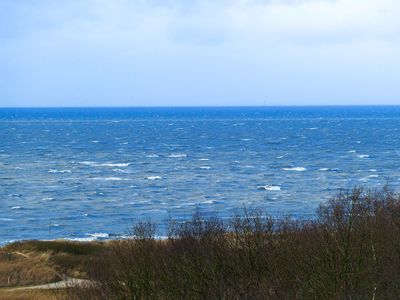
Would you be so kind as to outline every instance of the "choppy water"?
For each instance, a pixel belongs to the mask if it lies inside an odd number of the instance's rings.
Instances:
[[[289,214],[300,217],[312,217],[320,202],[343,188],[349,188],[355,185],[380,186],[388,181],[396,188],[400,183],[400,107],[284,107],[280,108],[202,108],[38,109],[0,109],[0,243],[22,239],[52,239],[62,237],[76,239],[95,239],[124,234],[133,220],[150,218],[157,223],[170,217],[187,218],[195,209],[207,214],[216,212],[221,216],[228,216],[244,207],[262,208],[274,215]]]

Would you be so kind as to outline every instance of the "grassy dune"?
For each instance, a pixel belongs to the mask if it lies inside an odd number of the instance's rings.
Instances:
[[[62,280],[66,276],[76,278],[88,278],[88,272],[91,260],[95,255],[107,248],[106,243],[90,242],[81,242],[61,241],[27,241],[12,243],[0,249],[0,287],[7,287],[26,286],[44,284]]]
[[[77,242],[58,240],[60,241],[30,241],[16,242],[8,245],[0,249],[0,299],[20,300],[25,299],[29,300],[34,299],[68,299],[64,290],[23,289],[21,288],[57,282],[68,277],[84,279],[88,279],[88,274],[93,258],[98,255],[107,248],[109,243],[91,242]]]

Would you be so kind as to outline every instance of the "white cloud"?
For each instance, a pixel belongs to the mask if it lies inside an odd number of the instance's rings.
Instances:
[[[259,0],[145,0],[131,1],[125,0],[5,1],[0,3],[0,66],[4,73],[0,93],[10,98],[30,99],[108,99],[114,96],[121,99],[153,99],[154,104],[161,104],[155,99],[166,99],[176,105],[187,99],[211,99],[217,96],[226,106],[234,98],[249,104],[246,97],[252,97],[259,105],[267,97],[290,103],[319,99],[333,86],[338,87],[330,92],[330,99],[357,97],[371,100],[384,90],[384,98],[394,102],[400,94],[392,79],[400,67],[400,2],[396,0]]]
[[[102,42],[109,44],[114,41],[129,41],[134,42],[154,40],[165,42],[169,38],[173,43],[192,42],[208,45],[217,45],[223,42],[232,42],[244,40],[265,40],[271,44],[280,42],[303,43],[307,42],[332,43],[366,39],[389,40],[398,40],[400,31],[400,2],[396,0],[273,0],[267,1],[245,0],[221,1],[181,1],[153,2],[120,0],[110,1],[62,1],[49,4],[19,8],[19,20],[27,19],[25,28],[26,34],[41,34],[56,39],[57,34],[64,39],[85,39],[94,43]]]

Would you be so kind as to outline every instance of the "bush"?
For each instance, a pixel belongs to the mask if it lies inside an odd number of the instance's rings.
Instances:
[[[90,273],[93,285],[84,289],[68,288],[69,299],[282,299],[396,299],[400,293],[400,197],[387,188],[377,191],[368,191],[358,188],[350,192],[342,193],[320,206],[315,219],[304,221],[287,218],[276,220],[258,211],[246,211],[225,221],[216,217],[205,217],[196,213],[191,220],[182,223],[170,221],[168,240],[158,240],[154,238],[155,228],[150,222],[140,223],[133,228],[132,238],[116,242],[94,260]]]

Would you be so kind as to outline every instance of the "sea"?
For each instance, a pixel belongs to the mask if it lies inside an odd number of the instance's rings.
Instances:
[[[274,217],[289,216],[305,219],[314,218],[320,204],[340,192],[359,186],[368,188],[381,187],[387,184],[397,190],[400,184],[400,106],[311,106],[307,107],[243,107],[139,108],[0,108],[0,244],[27,239],[44,239],[98,240],[125,237],[135,222],[149,220],[157,225],[157,234],[161,237],[166,234],[165,224],[170,218],[183,221],[198,212],[206,216],[212,215],[227,218],[246,209],[256,209]]]

